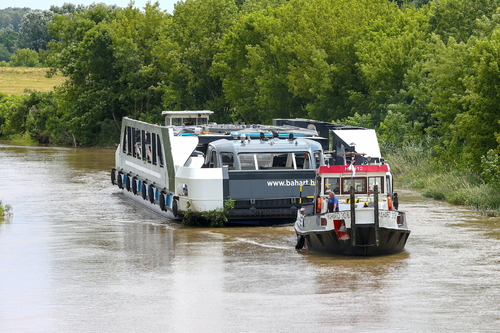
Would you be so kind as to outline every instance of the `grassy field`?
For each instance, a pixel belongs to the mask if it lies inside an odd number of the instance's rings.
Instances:
[[[20,95],[24,94],[24,90],[28,89],[40,91],[50,91],[56,86],[64,82],[65,78],[59,75],[49,78],[46,77],[47,68],[10,67],[0,67],[0,93],[11,95]]]

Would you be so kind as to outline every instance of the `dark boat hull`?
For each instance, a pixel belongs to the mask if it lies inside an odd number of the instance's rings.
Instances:
[[[376,245],[375,228],[371,227],[364,228],[356,228],[355,242],[353,239],[352,230],[348,229],[346,233],[339,233],[334,230],[303,233],[297,232],[298,242],[303,242],[305,249],[318,252],[339,255],[362,256],[379,256],[397,253],[403,251],[410,232],[408,229],[397,229],[379,228],[379,241]]]

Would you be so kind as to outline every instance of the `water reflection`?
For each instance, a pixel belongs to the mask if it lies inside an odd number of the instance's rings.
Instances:
[[[174,241],[174,230],[168,228],[163,225],[155,224],[133,223],[127,223],[123,225],[123,233],[124,237],[123,246],[123,250],[126,255],[126,260],[128,264],[141,271],[161,271],[165,273],[164,268],[168,268],[166,272],[171,272],[171,268],[176,251],[176,247]]]

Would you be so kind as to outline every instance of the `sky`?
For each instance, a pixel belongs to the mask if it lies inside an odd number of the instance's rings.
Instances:
[[[77,5],[81,4],[86,6],[95,3],[104,3],[108,5],[116,5],[120,7],[125,7],[129,4],[130,0],[61,0],[0,0],[0,9],[4,9],[10,7],[18,7],[22,8],[27,7],[33,9],[48,10],[51,5],[61,6],[65,3],[71,3]],[[180,0],[157,0],[160,5],[160,9],[164,11],[168,11],[169,13],[173,13],[174,4]],[[143,8],[149,0],[134,0],[134,7]]]

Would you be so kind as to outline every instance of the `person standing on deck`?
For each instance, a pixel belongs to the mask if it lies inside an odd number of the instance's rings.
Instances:
[[[330,191],[329,193],[328,206],[328,212],[337,212],[339,211],[338,200],[333,192]]]

